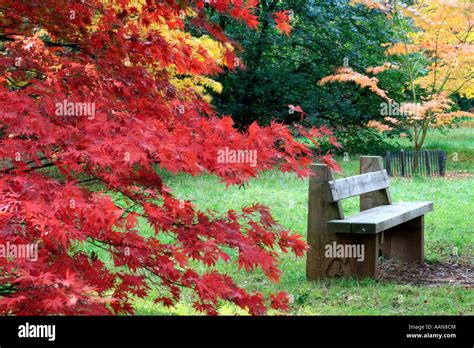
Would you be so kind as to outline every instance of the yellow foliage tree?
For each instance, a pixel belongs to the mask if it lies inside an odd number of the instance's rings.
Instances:
[[[163,39],[172,45],[181,46],[183,43],[189,47],[189,55],[201,62],[214,62],[217,66],[209,67],[209,71],[215,73],[220,72],[219,68],[225,66],[226,53],[235,49],[231,44],[225,44],[213,39],[208,35],[203,35],[199,37],[193,36],[178,25],[171,27],[169,22],[163,19],[161,23],[157,22],[150,23],[148,27],[142,26],[136,27],[143,35],[148,30],[158,31]],[[169,80],[173,86],[178,89],[186,89],[202,96],[206,102],[211,102],[211,96],[206,93],[209,89],[217,93],[221,93],[223,88],[220,83],[207,76],[195,74],[191,75],[182,73],[182,67],[171,64],[165,67],[155,66],[148,68],[158,71],[162,69],[174,76]],[[126,9],[131,11],[134,7],[139,10],[146,4],[146,0],[135,0],[128,2]],[[182,19],[193,19],[197,14],[188,8],[177,15]],[[123,11],[123,6],[119,5],[117,0],[103,0],[103,3],[115,5],[118,12]],[[129,59],[123,63],[129,65],[133,64]],[[240,62],[236,62],[236,67],[239,63]]]
[[[405,42],[397,43],[387,50],[387,55],[400,54],[406,55],[416,52],[424,54],[431,62],[428,73],[424,76],[413,75],[415,83],[424,88],[430,90],[433,96],[446,92],[448,96],[458,92],[468,98],[474,98],[474,3],[469,0],[417,0],[413,6],[407,6],[399,5],[394,7],[398,17],[404,16],[412,19],[418,31],[407,33]]]
[[[386,52],[387,56],[404,56],[405,59],[400,60],[400,66],[387,63],[380,67],[367,68],[367,72],[375,75],[389,69],[401,69],[408,77],[411,100],[397,104],[401,118],[385,117],[385,122],[371,121],[367,125],[382,132],[390,130],[395,126],[410,130],[410,138],[413,142],[415,150],[421,150],[430,129],[451,126],[455,120],[464,117],[474,117],[473,113],[453,111],[454,102],[449,98],[456,93],[469,98],[474,98],[474,3],[470,0],[415,0],[412,6],[394,1],[383,2],[370,0],[352,0],[352,4],[361,4],[371,9],[384,11],[400,27],[402,41],[389,44]],[[321,80],[322,84],[333,82],[354,82],[362,87],[367,87],[387,101],[391,102],[386,92],[378,87],[378,80],[353,71],[349,68],[340,68],[336,73]],[[404,18],[410,18],[417,30],[405,31]],[[429,62],[427,73],[422,70],[422,57]]]

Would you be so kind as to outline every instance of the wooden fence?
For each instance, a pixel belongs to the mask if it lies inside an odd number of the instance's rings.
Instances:
[[[429,176],[444,176],[446,171],[447,153],[441,150],[402,151],[396,152],[391,152],[387,151],[384,158],[385,165],[388,175],[395,176],[410,177],[414,175]]]

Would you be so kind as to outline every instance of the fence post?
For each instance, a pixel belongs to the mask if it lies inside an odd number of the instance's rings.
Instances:
[[[429,151],[427,150],[424,151],[425,161],[426,171],[428,176],[431,176],[431,169],[430,160]]]
[[[445,152],[441,150],[439,150],[438,153],[439,168],[439,172],[440,176],[445,176]]]
[[[403,177],[405,177],[405,153],[403,149],[400,152],[401,175]]]
[[[391,176],[391,158],[390,151],[386,151],[385,160],[385,167],[388,175]]]

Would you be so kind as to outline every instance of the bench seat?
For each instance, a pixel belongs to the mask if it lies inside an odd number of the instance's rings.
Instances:
[[[433,202],[402,202],[389,205],[384,205],[369,209],[341,220],[332,220],[328,222],[328,232],[333,233],[351,233],[376,234],[421,216],[428,212],[433,211]]]

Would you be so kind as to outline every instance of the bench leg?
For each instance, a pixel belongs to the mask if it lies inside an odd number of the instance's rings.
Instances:
[[[391,258],[391,235],[390,230],[383,232],[379,234],[379,241],[380,239],[379,246],[380,244],[379,252],[379,256],[383,256],[386,260]]]
[[[378,235],[360,234],[338,234],[338,240],[340,244],[359,245],[364,245],[363,261],[356,258],[345,259],[345,270],[344,275],[349,276],[355,276],[358,278],[377,277],[378,273],[378,260],[379,240]]]
[[[399,259],[403,262],[412,263],[418,262],[419,263],[423,262],[424,258],[424,217],[422,216],[385,231],[384,242],[381,246],[381,252],[386,258]]]

